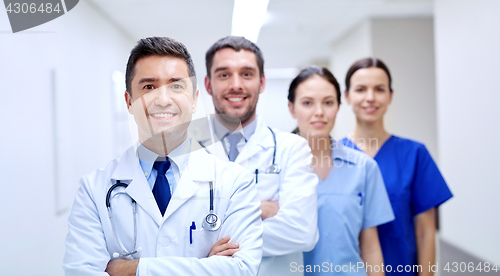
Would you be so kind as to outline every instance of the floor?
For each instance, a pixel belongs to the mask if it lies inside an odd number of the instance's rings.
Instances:
[[[483,261],[463,251],[446,242],[441,240],[439,248],[440,253],[439,264],[439,276],[458,275],[477,276],[500,275],[500,263],[499,266],[499,271],[497,272],[492,271],[488,272],[481,271],[483,272],[476,271],[476,267],[478,267],[479,263],[482,263],[481,268],[484,268]],[[466,264],[468,265],[470,263],[474,264],[474,272],[468,272],[470,271],[462,272],[460,270],[460,265],[462,262],[462,270],[465,270]],[[445,271],[444,269],[447,263],[449,264],[449,271]],[[457,261],[456,269],[453,263]],[[457,272],[453,272],[453,270],[458,270]],[[471,268],[472,271],[472,265]]]

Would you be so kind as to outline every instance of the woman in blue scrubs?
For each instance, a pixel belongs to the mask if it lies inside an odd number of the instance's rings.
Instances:
[[[388,274],[399,273],[403,272],[410,275],[433,275],[428,266],[435,264],[435,223],[436,207],[453,197],[437,167],[426,148],[423,144],[407,139],[392,135],[384,128],[384,116],[393,96],[390,73],[386,65],[380,60],[373,58],[366,58],[353,63],[346,76],[346,88],[345,99],[351,105],[356,117],[356,127],[350,135],[342,140],[343,145],[363,151],[376,160],[381,170],[396,220],[378,227],[379,236],[386,267]]]
[[[380,171],[375,161],[363,153],[344,146],[330,138],[329,134],[332,130],[340,104],[340,88],[334,76],[325,68],[312,66],[305,69],[292,81],[289,91],[289,109],[293,117],[297,119],[298,125],[296,132],[309,141],[313,156],[313,167],[320,180],[317,188],[318,196],[318,216],[319,240],[312,251],[304,253],[304,270],[307,274],[328,273],[332,272],[349,275],[376,275],[384,275],[382,264],[383,260],[376,227],[394,219]]]

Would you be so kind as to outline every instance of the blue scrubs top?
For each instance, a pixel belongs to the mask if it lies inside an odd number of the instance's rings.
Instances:
[[[365,154],[347,147],[332,140],[332,149],[333,167],[324,182],[320,180],[317,187],[318,201],[318,219],[319,239],[315,247],[312,251],[304,253],[304,270],[306,274],[317,274],[321,272],[326,272],[330,273],[336,269],[340,274],[355,275],[366,275],[365,269],[352,269],[351,265],[356,267],[358,262],[363,262],[360,256],[359,235],[362,229],[373,227],[393,220],[394,216],[383,181],[381,173],[375,161]]]
[[[380,168],[395,215],[395,220],[387,224],[378,227],[378,232],[386,268],[386,275],[398,273],[398,267],[403,269],[408,265],[412,266],[417,264],[417,250],[415,233],[414,216],[438,206],[451,198],[452,194],[432,158],[424,145],[414,141],[395,136],[391,136],[381,147],[374,158]],[[345,137],[341,140],[344,145],[359,150],[355,144]],[[409,275],[419,275],[415,272],[403,272]],[[388,271],[387,265],[391,266],[392,272]]]

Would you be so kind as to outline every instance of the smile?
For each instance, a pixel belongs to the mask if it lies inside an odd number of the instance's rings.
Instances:
[[[176,113],[158,113],[154,114],[150,114],[151,117],[162,118],[166,118],[173,117],[177,115]]]
[[[379,109],[376,107],[365,107],[362,109],[369,113],[373,113],[377,111]]]
[[[228,101],[235,102],[240,102],[244,100],[246,98],[242,97],[234,97],[230,98],[227,98]]]

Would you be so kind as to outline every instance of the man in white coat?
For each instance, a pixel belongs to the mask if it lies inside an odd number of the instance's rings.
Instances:
[[[318,240],[316,187],[318,182],[317,177],[311,169],[312,156],[307,141],[299,136],[270,128],[255,114],[259,95],[264,91],[266,81],[263,69],[264,60],[260,49],[252,42],[242,37],[228,36],[216,42],[206,53],[206,61],[207,75],[205,79],[205,88],[212,97],[216,113],[212,120],[214,132],[220,143],[211,143],[205,131],[195,134],[200,144],[205,145],[208,151],[217,155],[224,160],[230,160],[241,165],[254,174],[260,200],[264,227],[263,238],[263,259],[259,271],[259,275],[291,275],[291,263],[302,264],[302,252],[312,250]]]
[[[261,260],[263,227],[260,217],[261,211],[253,176],[240,166],[219,159],[205,152],[195,140],[187,137],[187,128],[196,109],[198,94],[193,62],[185,46],[169,38],[152,37],[141,40],[132,51],[127,64],[125,97],[129,112],[133,115],[138,126],[139,140],[136,146],[128,149],[121,159],[113,160],[105,169],[97,170],[82,178],[68,222],[69,233],[66,239],[66,251],[63,262],[65,275],[256,275]],[[213,212],[221,222],[220,228],[210,229],[203,223],[212,206],[213,199]],[[239,250],[227,250],[235,242]]]

